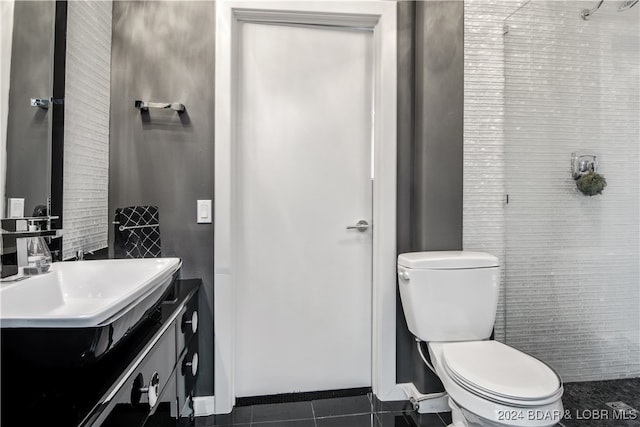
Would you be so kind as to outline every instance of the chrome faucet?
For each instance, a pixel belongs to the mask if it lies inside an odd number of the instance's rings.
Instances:
[[[62,236],[55,230],[35,230],[32,223],[32,227],[27,227],[27,218],[19,219],[0,219],[0,277],[4,278],[18,274],[19,268],[28,265],[27,245],[28,247],[28,238],[45,236],[54,237]]]

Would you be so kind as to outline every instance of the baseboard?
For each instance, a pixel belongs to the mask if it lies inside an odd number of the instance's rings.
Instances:
[[[383,395],[379,394],[375,394],[377,398],[382,401],[403,401],[407,400],[407,395],[404,389],[405,384],[396,384],[394,387],[387,391],[387,393]]]
[[[359,388],[338,389],[319,391],[291,393],[287,393],[272,395],[245,397],[240,397],[236,398],[236,403],[234,407],[253,406],[251,405],[297,402],[333,398],[366,395],[371,391],[371,387],[363,387]]]
[[[193,406],[194,416],[199,417],[203,417],[213,415],[215,412],[215,396],[197,396],[192,398]]]

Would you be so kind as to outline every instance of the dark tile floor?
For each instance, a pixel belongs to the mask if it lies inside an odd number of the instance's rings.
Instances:
[[[195,425],[202,427],[224,426],[267,427],[445,427],[451,422],[451,413],[427,414],[416,414],[408,402],[382,402],[370,393],[365,395],[296,402],[254,405],[235,408],[231,414],[210,416],[196,419]],[[640,427],[640,413],[632,412],[616,416],[604,403],[615,401],[623,401],[635,409],[640,411],[640,378],[625,380],[603,381],[565,384],[565,393],[563,399],[565,410],[565,418],[558,426],[563,427]]]
[[[197,418],[195,425],[203,427],[224,426],[279,427],[433,427],[443,427],[450,423],[450,413],[417,415],[413,411],[411,405],[407,402],[382,402],[370,393],[365,395],[324,399],[301,402],[293,402],[236,407],[231,414],[214,416],[203,418]]]
[[[640,426],[640,391],[640,378],[633,379],[602,381],[571,383],[565,385],[563,400],[565,416],[560,425],[566,427],[623,427]],[[622,401],[636,410],[625,413],[615,412],[605,404],[616,401]]]

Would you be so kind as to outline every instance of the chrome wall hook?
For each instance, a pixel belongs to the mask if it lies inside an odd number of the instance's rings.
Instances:
[[[587,155],[575,153],[572,153],[572,157],[571,161],[572,167],[572,177],[576,180],[582,176],[592,172],[597,172],[599,168],[599,164],[596,155]]]

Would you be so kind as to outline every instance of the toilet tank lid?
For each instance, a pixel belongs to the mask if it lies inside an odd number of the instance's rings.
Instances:
[[[398,257],[398,265],[409,268],[416,269],[463,269],[476,268],[499,267],[498,257],[487,253],[466,251],[429,251],[427,252],[416,252],[401,254]]]

